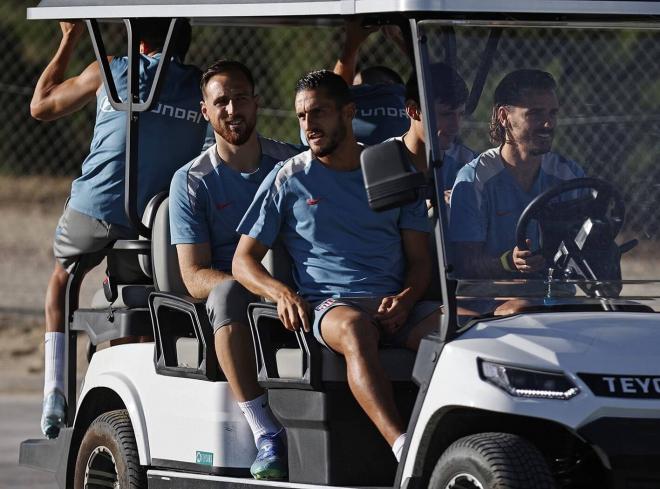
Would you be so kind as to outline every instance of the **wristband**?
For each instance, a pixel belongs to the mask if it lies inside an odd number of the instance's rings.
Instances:
[[[510,267],[508,258],[511,253],[511,250],[507,250],[507,251],[503,253],[500,257],[500,262],[503,269],[507,272],[513,272],[512,268]]]

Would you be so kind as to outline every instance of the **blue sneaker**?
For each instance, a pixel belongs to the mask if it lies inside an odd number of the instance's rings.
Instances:
[[[66,402],[63,394],[58,390],[54,390],[44,397],[41,421],[41,429],[44,435],[50,439],[56,438],[59,434],[60,430],[64,425],[66,413]]]
[[[286,441],[286,434],[283,427],[278,433],[264,435],[258,438],[257,443],[258,454],[250,469],[252,476],[256,479],[282,480],[288,478],[288,461]]]

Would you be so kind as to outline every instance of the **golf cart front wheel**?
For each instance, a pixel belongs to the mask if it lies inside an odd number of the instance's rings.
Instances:
[[[448,447],[437,463],[430,479],[429,489],[555,489],[556,485],[548,466],[538,449],[519,436],[506,433],[482,433],[461,438]]]
[[[147,489],[146,473],[140,465],[134,433],[127,410],[116,410],[102,414],[94,420],[87,430],[83,438],[76,461],[74,481],[74,489],[105,489],[110,488],[133,489]]]

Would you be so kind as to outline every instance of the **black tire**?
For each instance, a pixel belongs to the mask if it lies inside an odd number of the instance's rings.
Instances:
[[[120,489],[147,489],[146,471],[140,466],[136,442],[131,422],[126,410],[116,410],[102,414],[94,420],[85,433],[77,455],[74,479],[74,489],[106,489],[117,482]]]
[[[436,489],[555,489],[556,485],[548,466],[538,449],[524,439],[516,435],[505,433],[482,433],[461,438],[448,447],[436,464],[429,483],[429,488]]]

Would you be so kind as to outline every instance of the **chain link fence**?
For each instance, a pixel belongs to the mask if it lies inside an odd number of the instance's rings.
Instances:
[[[505,29],[476,111],[466,119],[462,138],[476,152],[488,148],[487,125],[494,86],[510,70],[532,66],[553,72],[558,82],[562,109],[555,147],[564,155],[581,163],[589,174],[625,184],[621,189],[628,205],[627,232],[654,239],[660,231],[660,216],[654,211],[660,203],[660,166],[656,164],[660,150],[660,110],[659,35],[648,30],[565,30],[558,35],[546,28]],[[91,140],[95,109],[92,104],[78,113],[51,123],[36,122],[29,116],[29,102],[37,78],[57,48],[61,34],[56,21],[25,21],[25,9],[35,3],[16,0],[0,3],[0,203],[5,212],[5,236],[0,241],[0,251],[6,257],[0,271],[7,276],[16,276],[26,262],[35,262],[45,270],[52,266],[51,237],[71,180],[78,174]],[[293,110],[293,90],[296,79],[309,70],[332,67],[341,49],[343,29],[335,25],[308,27],[250,27],[194,25],[193,40],[186,62],[204,67],[219,58],[243,60],[253,72],[262,101],[258,129],[265,136],[294,142],[298,141],[298,126]],[[366,42],[361,51],[360,66],[386,65],[407,79],[412,71],[408,61],[392,41],[377,33]],[[457,29],[457,67],[471,87],[487,37],[487,29],[469,27]],[[20,300],[16,300],[16,284],[5,281],[0,307],[18,303],[39,309],[47,275],[46,271],[26,274],[39,277],[27,282]],[[125,54],[125,31],[122,23],[102,24],[108,54]],[[76,50],[69,74],[77,74],[94,59],[90,41],[85,38]],[[437,61],[445,58],[441,29],[431,44],[432,57]],[[10,287],[14,295],[3,293]]]

